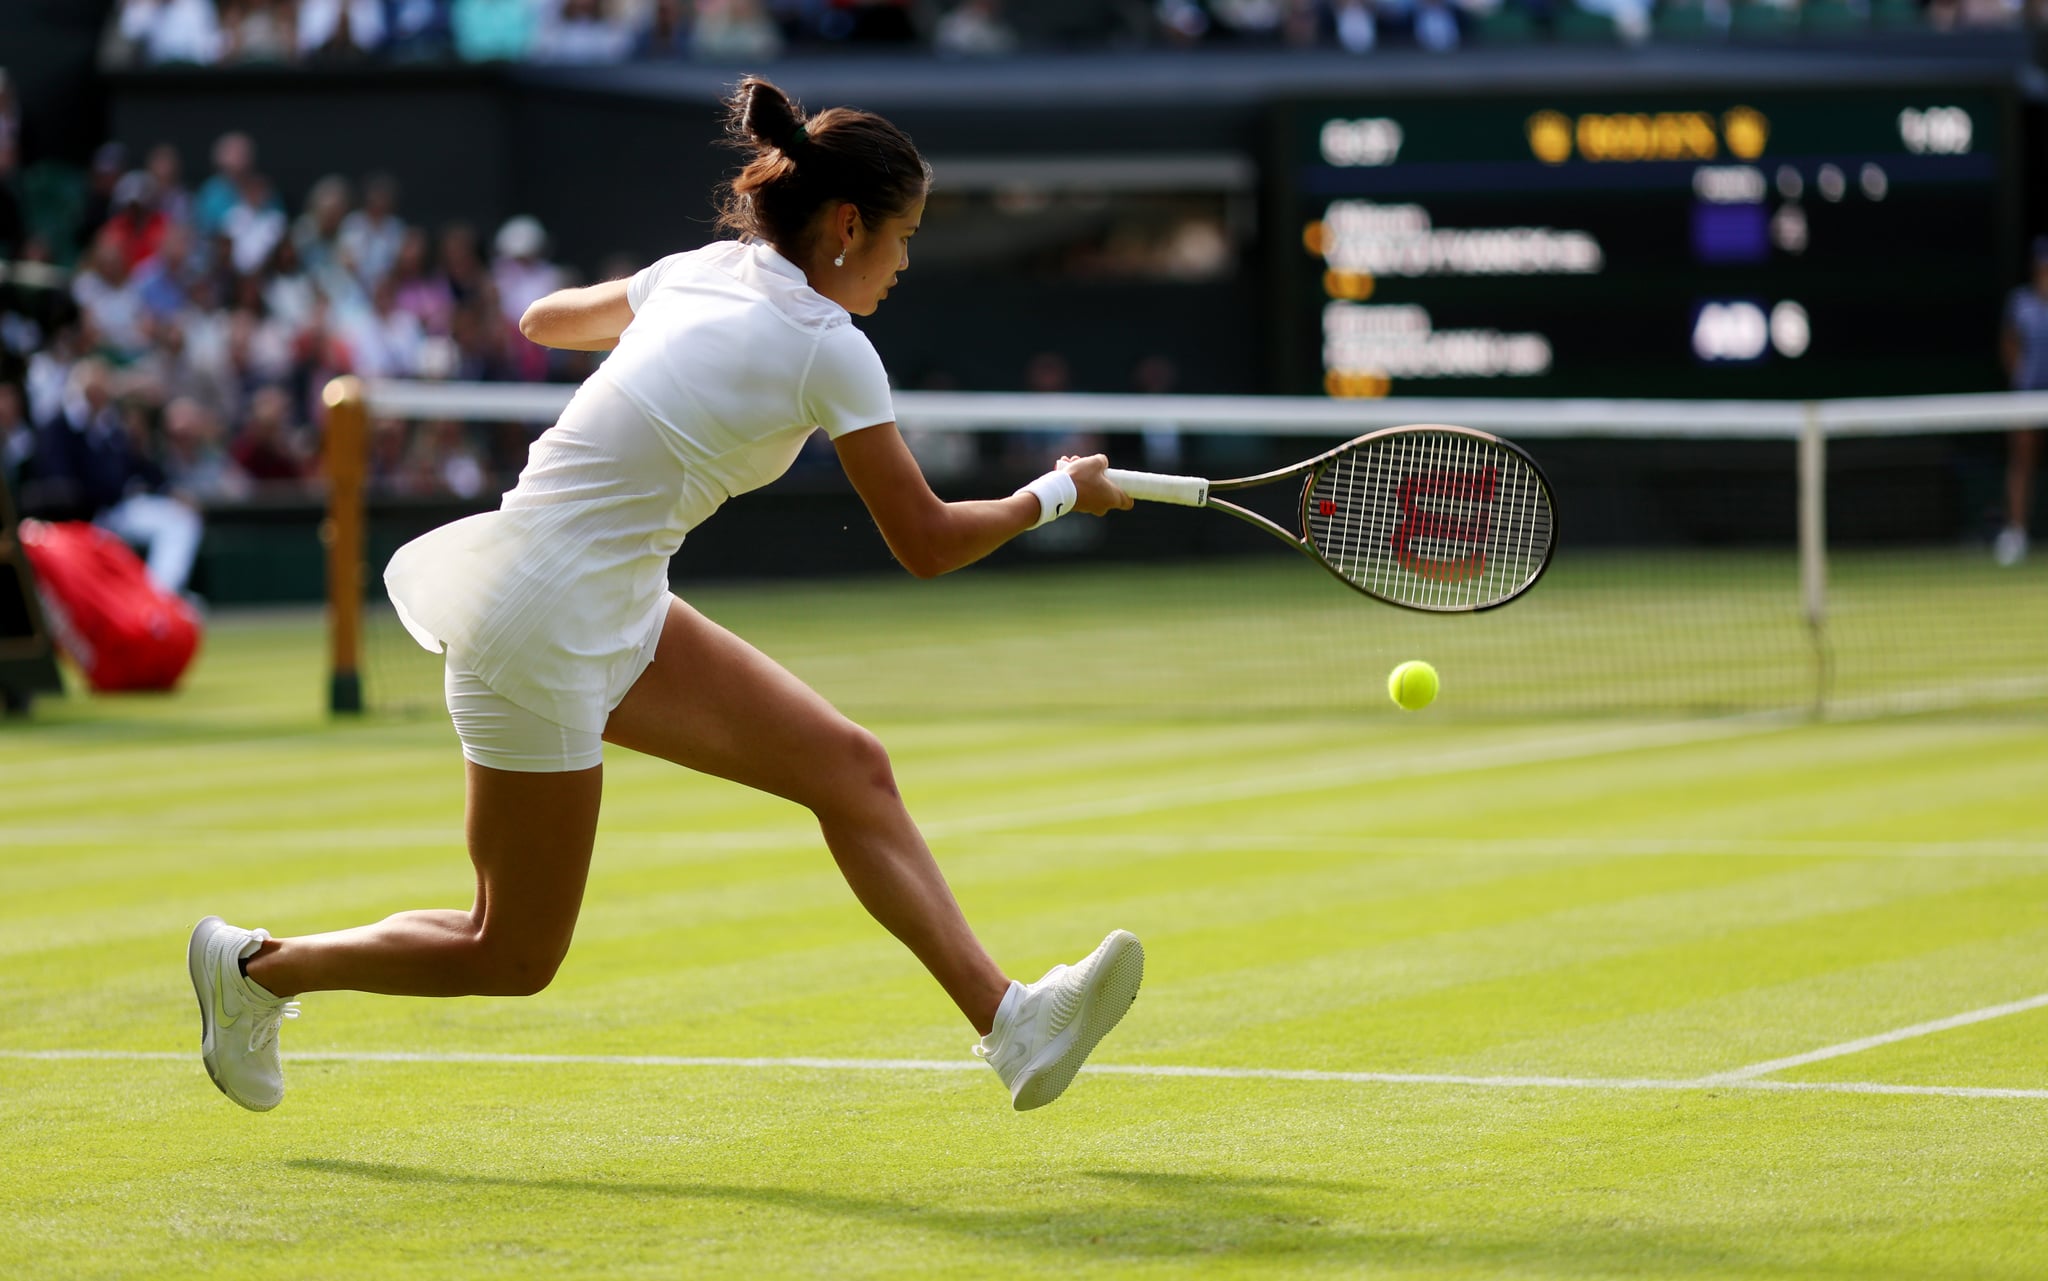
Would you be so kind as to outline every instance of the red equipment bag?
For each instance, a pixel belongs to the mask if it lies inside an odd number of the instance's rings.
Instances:
[[[53,635],[62,651],[79,666],[94,691],[171,690],[177,683],[197,650],[201,632],[198,616],[186,601],[159,588],[148,579],[142,560],[116,536],[87,522],[52,523],[32,520],[21,522],[21,540],[38,582],[39,595]]]

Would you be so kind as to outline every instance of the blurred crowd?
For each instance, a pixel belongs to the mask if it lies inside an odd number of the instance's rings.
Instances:
[[[208,174],[189,184],[175,148],[159,145],[134,162],[114,143],[94,159],[76,268],[58,290],[14,288],[0,316],[0,458],[27,515],[97,520],[150,549],[196,545],[196,527],[179,513],[229,499],[302,498],[318,481],[319,390],[335,374],[504,380],[579,379],[596,357],[539,348],[518,335],[516,320],[531,300],[572,281],[570,271],[548,259],[546,231],[532,218],[516,217],[487,232],[459,222],[431,230],[405,221],[399,186],[387,176],[328,176],[312,186],[302,209],[289,210],[263,172],[251,139],[232,132],[216,140]],[[372,485],[385,493],[476,496],[522,463],[525,433],[442,423],[411,432],[392,422],[374,431]],[[175,588],[190,569],[190,551],[151,570]],[[28,265],[64,250],[29,240],[20,255]]]
[[[1670,13],[1674,29],[1727,29],[1753,10],[1763,26],[1801,26],[1803,9],[1826,13],[1819,23],[1834,31],[1860,23],[1943,27],[2015,24],[2024,0],[122,0],[106,33],[104,61],[109,65],[330,62],[526,61],[561,64],[609,64],[632,60],[760,61],[788,51],[862,46],[927,48],[945,57],[1001,56],[1026,47],[1244,45],[1286,47],[1333,46],[1364,53],[1386,41],[1445,51],[1481,32],[1526,37],[1589,19],[1627,40],[1647,39],[1659,14]]]

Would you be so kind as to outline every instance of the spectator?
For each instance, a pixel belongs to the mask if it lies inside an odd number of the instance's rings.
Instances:
[[[1176,472],[1183,464],[1183,442],[1178,424],[1164,418],[1143,425],[1140,430],[1146,470]],[[1133,370],[1132,381],[1134,392],[1147,395],[1163,395],[1172,393],[1178,380],[1178,367],[1168,355],[1155,354],[1142,358]]]
[[[228,331],[228,364],[235,384],[249,394],[263,387],[281,383],[292,374],[295,334],[291,327],[266,314],[261,305],[261,291],[258,287],[256,305],[239,307],[230,316]]]
[[[48,344],[30,355],[23,386],[30,422],[35,425],[47,421],[60,412],[65,389],[68,385],[72,367],[90,344],[85,330],[90,318],[81,317],[81,323],[64,324],[56,328]]]
[[[298,0],[296,49],[301,57],[336,60],[359,58],[381,47],[387,37],[382,0]]]
[[[546,245],[546,234],[540,223],[532,217],[521,215],[508,220],[500,229],[495,239],[496,256],[490,269],[503,318],[514,326],[531,303],[561,287],[565,283],[560,268],[542,258]]]
[[[353,201],[347,180],[338,175],[328,175],[318,180],[309,191],[304,212],[292,225],[291,240],[299,262],[308,271],[317,275],[324,274],[342,255],[342,228]]]
[[[187,304],[195,255],[192,235],[186,224],[170,223],[166,227],[156,251],[134,268],[133,278],[145,310],[154,321],[168,320],[183,311]]]
[[[219,231],[229,211],[242,201],[242,182],[253,170],[255,155],[254,143],[245,132],[229,132],[216,139],[212,152],[214,171],[200,187],[193,201],[193,218],[196,228],[202,235],[210,237]]]
[[[170,143],[160,143],[150,149],[145,162],[145,172],[152,181],[157,207],[173,225],[190,223],[193,212],[191,195],[183,185],[181,160],[177,148]]]
[[[267,178],[251,170],[240,177],[238,200],[224,215],[219,228],[230,244],[230,262],[236,272],[246,275],[256,274],[287,235],[287,220]]]
[[[290,398],[280,387],[268,386],[256,391],[250,401],[248,418],[230,450],[233,463],[259,488],[295,488],[301,485],[307,473],[304,449],[289,421],[291,406]]]
[[[219,60],[222,50],[222,34],[213,0],[124,0],[117,21],[118,36],[129,52],[152,64],[183,62],[209,65]]]
[[[683,0],[655,0],[648,24],[635,41],[632,56],[644,60],[686,59],[690,53],[690,27]]]
[[[48,519],[91,519],[123,540],[144,548],[150,580],[165,591],[183,592],[201,541],[202,523],[194,508],[160,492],[163,479],[113,400],[113,373],[104,362],[89,358],[75,364],[60,412],[38,432],[31,482],[24,485],[24,508]]]
[[[423,424],[414,434],[406,463],[410,489],[415,492],[449,494],[468,499],[480,496],[488,487],[489,475],[479,452],[469,438],[463,422],[451,420],[441,420]]]
[[[1607,17],[1613,22],[1617,36],[1626,44],[1637,45],[1647,40],[1651,33],[1651,0],[1576,0],[1578,7],[1587,12]],[[1777,3],[1779,0],[1751,0],[1756,3]]]
[[[965,57],[1002,56],[1014,52],[1018,38],[1002,19],[1000,0],[962,0],[939,21],[934,32],[934,49],[942,56],[961,56]]]
[[[300,331],[312,322],[323,299],[310,274],[303,270],[294,242],[282,239],[275,247],[263,274],[249,277],[244,286],[258,288],[265,311],[294,332]]]
[[[95,240],[86,265],[72,280],[72,294],[82,313],[90,319],[108,350],[124,361],[141,356],[148,346],[149,328],[142,293],[132,278],[126,256],[116,234],[103,234]]]
[[[1199,42],[1210,30],[1210,19],[1205,9],[1193,0],[1156,0],[1155,17],[1169,44],[1179,47],[1189,47]]]
[[[289,62],[295,55],[294,12],[288,0],[225,0],[222,5],[226,37],[223,60],[245,62]]]
[[[782,37],[773,23],[769,21],[758,0],[699,0],[698,13],[692,36],[692,56],[703,61],[745,62],[773,58],[781,53]]]
[[[1367,53],[1377,46],[1378,30],[1377,19],[1369,0],[1336,0],[1333,13],[1336,36],[1340,46],[1350,53]]]
[[[346,323],[345,337],[353,358],[354,372],[373,377],[414,377],[420,373],[422,348],[426,335],[417,317],[397,306],[397,285],[388,277],[378,282],[373,292],[369,311]]]
[[[441,233],[439,249],[441,270],[458,305],[482,296],[490,287],[490,281],[479,251],[476,230],[467,223],[457,222],[445,225]]]
[[[391,275],[395,288],[394,305],[415,317],[425,334],[444,335],[449,333],[456,299],[445,274],[431,270],[428,259],[427,234],[423,228],[406,228]]]
[[[474,381],[494,381],[508,379],[512,367],[505,353],[505,335],[512,330],[504,322],[488,299],[480,297],[476,301],[458,307],[453,316],[451,336],[454,348],[454,361],[442,372],[454,379]]]
[[[215,286],[210,278],[202,276],[192,282],[188,308],[162,330],[176,356],[164,379],[167,396],[189,396],[225,421],[237,420],[243,401],[242,374],[234,359],[233,315],[217,305]]]
[[[124,259],[130,273],[156,254],[170,225],[170,221],[158,206],[154,179],[145,171],[134,171],[123,176],[114,188],[108,220],[100,229],[99,237],[113,241]]]
[[[251,482],[224,448],[222,422],[212,411],[194,399],[182,397],[167,402],[163,412],[164,452],[163,467],[169,491],[191,505],[246,499],[252,489]]]
[[[396,180],[386,173],[370,176],[366,183],[364,205],[345,216],[340,227],[340,244],[365,288],[372,287],[392,272],[406,234],[406,227],[396,213],[400,191]]]
[[[1099,452],[1104,445],[1101,436],[1076,423],[1047,425],[1034,430],[1009,433],[1006,439],[1006,466],[1014,470],[1024,470],[1040,464],[1043,458],[1068,454],[1083,455]],[[1027,361],[1024,378],[1026,391],[1039,394],[1057,394],[1072,391],[1070,364],[1058,351],[1045,350],[1033,354]]]
[[[617,62],[626,58],[632,38],[626,28],[607,19],[601,9],[598,0],[559,0],[558,8],[540,23],[530,53],[535,62],[601,64]]]
[[[452,34],[448,0],[390,0],[390,37],[387,43],[388,53],[398,61],[431,61],[445,58],[452,50]]]
[[[1314,47],[1320,36],[1322,0],[1287,0],[1282,26],[1282,36],[1286,43],[1297,48]]]
[[[1254,43],[1271,43],[1277,41],[1285,15],[1285,7],[1281,0],[1209,0],[1212,21],[1219,33],[1239,41]]]
[[[2008,298],[2001,336],[2001,355],[2013,391],[2048,390],[2048,235],[2032,242],[2032,283],[2014,289]],[[1994,543],[1994,556],[1999,565],[2009,567],[2020,563],[2027,556],[2034,480],[2039,450],[2040,428],[2026,428],[2009,432],[2005,488],[2005,522]]]
[[[532,46],[535,30],[535,7],[527,0],[453,0],[451,19],[455,45],[459,55],[466,61],[516,61],[524,58]]]

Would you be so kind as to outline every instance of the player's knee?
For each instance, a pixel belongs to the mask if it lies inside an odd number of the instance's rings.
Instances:
[[[899,798],[888,751],[873,733],[849,721],[838,728],[828,756],[833,783],[825,802],[826,806],[865,805],[879,798],[893,802]]]
[[[549,986],[566,955],[566,946],[553,946],[537,940],[501,940],[486,933],[478,936],[476,947],[479,995],[528,996],[537,994]]]

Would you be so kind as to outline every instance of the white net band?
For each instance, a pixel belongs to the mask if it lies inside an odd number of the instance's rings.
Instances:
[[[1022,428],[1070,429],[1079,423],[1093,428],[1139,430],[1164,426],[1192,434],[1306,435],[1353,436],[1381,428],[1416,423],[1456,423],[1521,439],[1600,437],[1791,440],[1816,427],[1831,437],[1998,430],[2048,425],[2048,391],[1806,401],[1602,400],[1528,400],[1477,398],[1398,398],[1350,401],[1311,397],[1092,395],[897,391],[894,398],[899,424],[912,430],[1007,431]],[[575,390],[567,385],[369,380],[368,393],[372,413],[401,418],[546,423],[556,419]]]

